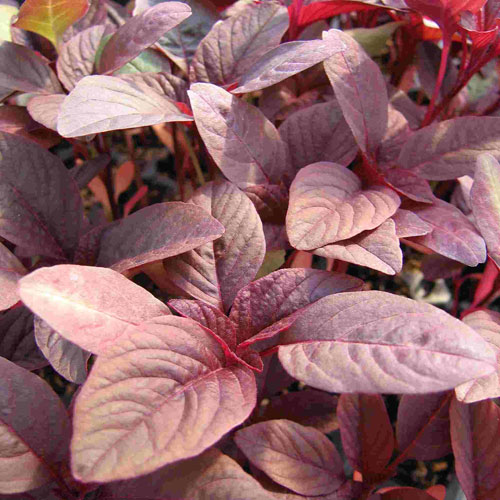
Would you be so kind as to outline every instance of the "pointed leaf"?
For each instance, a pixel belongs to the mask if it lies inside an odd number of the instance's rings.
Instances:
[[[234,96],[222,89],[211,84],[199,83],[191,86],[188,92],[196,124],[206,147],[216,163],[228,179],[242,188],[255,184],[278,184],[287,177],[288,159],[286,144],[281,140],[278,132],[274,127],[257,108]]]
[[[108,165],[111,159],[109,155],[105,154],[100,155],[82,164],[76,166],[71,170],[71,174],[72,174],[79,188],[82,189],[96,176]]]
[[[2,160],[0,164],[0,235],[13,243],[25,248],[29,251],[29,255],[42,255],[62,259],[71,255],[76,246],[83,221],[83,213],[81,197],[72,177],[60,159],[35,143],[14,135],[0,132],[0,153]]]
[[[17,291],[17,283],[20,278],[27,273],[26,269],[13,253],[8,250],[4,245],[0,243],[0,286],[2,291],[0,298],[0,310],[8,309],[20,300]]]
[[[473,175],[476,167],[476,162],[479,154],[489,152],[496,158],[500,158],[500,144],[498,139],[500,132],[500,118],[494,117],[459,117],[425,127],[414,133],[408,140],[401,151],[398,161],[399,165],[426,179],[433,180],[444,180],[455,179],[464,175]]]
[[[389,219],[374,230],[364,232],[350,239],[331,244],[314,250],[314,254],[328,258],[337,259],[363,266],[391,275],[398,273],[402,268],[403,257],[396,232],[396,227],[393,219]]]
[[[330,102],[316,104],[298,111],[287,118],[279,128],[279,133],[288,146],[293,167],[297,171],[306,166],[319,161],[327,161],[346,166],[352,162],[358,152],[358,148],[351,131],[345,120],[338,102],[335,100]]]
[[[237,14],[215,24],[208,34],[201,42],[196,50],[192,63],[192,71],[194,75],[194,81],[208,82],[221,86],[235,82],[271,48],[278,46],[283,35],[287,30],[289,22],[287,9],[275,2],[264,2],[260,4],[250,4],[246,6]]]
[[[489,400],[470,404],[466,404],[453,400],[450,407],[451,433],[456,473],[467,500],[489,500],[500,496],[500,479],[498,474],[500,451],[500,409],[493,401]]]
[[[402,168],[395,167],[384,171],[383,175],[386,182],[399,193],[417,202],[424,203],[433,203],[436,199],[428,182],[410,171]]]
[[[77,384],[82,384],[85,380],[87,376],[87,363],[90,357],[90,353],[77,346],[60,335],[39,317],[35,316],[34,321],[34,329],[36,342],[39,348],[55,370],[66,379]]]
[[[471,193],[471,203],[475,221],[486,243],[490,257],[500,266],[500,164],[492,155],[486,154],[479,156],[477,168],[474,177],[474,181]]]
[[[417,395],[403,395],[398,406],[396,433],[399,452],[409,459],[426,460],[438,460],[451,452],[450,424],[449,415],[449,407],[453,396],[453,392],[440,393]]]
[[[56,76],[45,61],[28,48],[6,41],[0,41],[0,86],[13,91],[15,90],[24,92],[48,94],[54,94],[63,91]]]
[[[363,284],[361,280],[347,275],[312,269],[298,268],[278,270],[250,284],[239,292],[235,299],[231,310],[230,317],[238,327],[238,344],[249,339],[268,327],[299,310],[328,295],[348,291],[353,291],[361,289]]]
[[[388,100],[385,81],[379,68],[367,55],[358,43],[350,36],[338,30],[331,30],[324,34],[324,40],[331,43],[344,44],[346,49],[324,61],[324,67],[334,89],[336,97],[343,111],[345,119],[349,125],[362,151],[373,156],[386,133],[388,120]],[[373,99],[373,95],[377,95],[377,99]]]
[[[58,118],[64,101],[66,97],[64,94],[54,94],[52,95],[46,95],[34,96],[28,103],[27,108],[30,114],[35,120],[51,130],[57,131]]]
[[[72,37],[69,41],[62,45],[59,51],[59,56],[57,60],[57,72],[60,80],[68,91],[72,90],[80,79],[93,74],[96,53],[106,28],[104,25],[97,25],[84,30]]]
[[[263,55],[261,59],[240,78],[238,87],[232,91],[234,94],[245,93],[260,90],[280,82],[321,62],[344,49],[343,43],[325,38],[325,40],[313,40],[301,42],[289,42],[282,44]]]
[[[225,357],[220,345],[209,332],[190,319],[168,316],[131,329],[122,339],[107,350],[106,356],[98,359],[76,402],[72,446],[72,470],[76,478],[85,481],[108,481],[133,477],[153,471],[165,464],[197,455],[213,444],[227,432],[248,417],[256,402],[256,390],[254,377],[248,369],[240,365],[225,366]]]
[[[311,427],[306,427],[288,420],[273,420],[255,424],[240,430],[235,435],[235,442],[255,466],[262,470],[276,482],[302,495],[325,495],[336,491],[346,481],[341,458],[333,444],[325,435]]]
[[[425,235],[433,231],[433,227],[415,214],[411,210],[398,209],[392,218],[396,226],[396,235],[400,238]]]
[[[191,8],[183,2],[164,2],[150,8],[128,20],[110,39],[106,44],[99,60],[98,71],[102,74],[109,74],[118,69],[139,55],[142,51],[155,43],[166,33],[191,15]]]
[[[181,113],[175,104],[167,98],[151,89],[151,87],[140,81],[130,82],[116,77],[106,76],[87,76],[78,82],[76,86],[66,98],[62,106],[58,122],[58,132],[65,137],[74,137],[107,131],[139,127],[174,121],[190,121],[191,117]]]
[[[109,269],[70,265],[61,265],[40,269],[28,275],[20,281],[20,296],[26,305],[66,339],[89,351],[97,354],[103,351],[107,345],[115,343],[129,325],[135,325],[154,317],[171,314],[168,308],[145,290],[119,274]]]
[[[280,337],[279,358],[286,370],[293,376],[313,387],[331,392],[403,393],[420,393],[441,391],[455,387],[465,380],[487,375],[493,371],[496,363],[495,355],[486,342],[468,326],[438,308],[384,292],[368,291],[333,295],[321,299],[306,309]]]
[[[226,228],[222,237],[188,252],[169,259],[164,263],[167,276],[172,283],[192,296],[211,304],[225,311],[229,310],[238,291],[254,278],[263,261],[265,253],[265,243],[262,224],[254,207],[248,198],[230,182],[208,183],[196,191],[190,202],[207,211]]]
[[[59,471],[61,464],[67,457],[70,434],[70,422],[65,408],[59,398],[43,380],[5,359],[0,358],[0,378],[2,382],[2,390],[0,394],[0,439],[1,443],[0,456],[3,465],[0,474],[0,493],[15,493],[27,491],[42,485],[52,480],[54,471]],[[26,416],[43,415],[44,418],[32,418],[27,426]]]
[[[433,228],[432,232],[424,236],[416,237],[414,241],[431,249],[440,254],[469,266],[473,267],[486,261],[487,256],[485,242],[471,222],[455,206],[440,200],[436,200],[434,205],[411,208],[413,212],[421,219]]]
[[[495,398],[500,396],[500,314],[493,311],[477,311],[465,316],[463,321],[477,332],[486,340],[497,355],[497,368],[496,372],[488,376],[476,379],[474,381],[468,382],[456,388],[457,400],[467,403],[471,403],[489,398]]]
[[[308,166],[299,171],[290,188],[290,203],[286,219],[287,233],[293,247],[302,250],[310,250],[353,237],[366,230],[374,229],[394,214],[400,205],[400,197],[391,189],[384,186],[376,186],[363,190],[360,179],[351,171],[343,166],[327,162],[320,162]]]
[[[339,399],[337,411],[343,448],[351,466],[362,474],[364,482],[378,482],[376,477],[383,472],[393,453],[395,441],[392,427],[383,398],[379,395],[359,394],[342,394]]]

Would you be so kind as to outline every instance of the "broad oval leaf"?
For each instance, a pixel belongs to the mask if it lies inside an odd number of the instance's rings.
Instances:
[[[262,264],[265,253],[265,242],[261,221],[252,203],[242,192],[229,182],[210,183],[197,190],[190,201],[208,212],[226,228],[222,237],[195,249],[164,261],[165,271],[168,279],[176,286],[196,298],[202,300],[228,312],[238,291],[253,279]]]
[[[63,260],[71,256],[77,244],[83,222],[83,211],[81,198],[74,180],[60,159],[35,143],[14,135],[0,132],[0,204],[0,235],[28,251],[30,255],[41,255]]]
[[[26,0],[21,7],[16,21],[12,26],[39,34],[50,40],[55,47],[57,47],[65,31],[73,24],[85,15],[89,7],[89,0]]]
[[[360,179],[351,171],[343,166],[328,162],[320,162],[308,166],[299,171],[290,188],[290,202],[286,219],[287,233],[292,246],[301,250],[311,250],[354,237],[364,231],[374,229],[394,214],[400,205],[400,197],[391,189],[384,186],[376,186],[363,190]]]
[[[486,242],[488,253],[498,266],[500,266],[500,165],[496,158],[489,154],[485,154],[478,157],[476,172],[474,175],[474,182],[471,191],[471,204],[475,222]]]
[[[151,318],[170,314],[169,309],[148,292],[121,275],[109,269],[70,265],[59,265],[38,270],[21,279],[19,289],[21,298],[27,306],[66,339],[95,354],[101,353],[107,346],[116,342],[128,325],[137,325]]]
[[[398,163],[401,167],[412,171],[423,178],[431,180],[444,180],[455,179],[464,175],[474,175],[478,155],[489,151],[496,159],[500,158],[500,148],[498,138],[500,134],[500,118],[483,116],[481,117],[461,117],[448,120],[425,127],[414,133],[405,144],[399,156]]]
[[[403,257],[398,238],[396,234],[396,227],[393,219],[389,219],[374,230],[364,232],[350,239],[342,241],[319,248],[315,249],[313,253],[317,255],[329,258],[336,259],[377,270],[386,274],[393,275],[401,271],[403,263]]]
[[[238,87],[231,91],[236,94],[250,92],[263,89],[282,81],[321,62],[344,49],[344,44],[337,41],[338,40],[313,40],[301,42],[290,42],[284,43],[264,54],[260,60],[255,64],[240,78]]]
[[[2,444],[0,451],[2,466],[0,473],[0,493],[16,493],[31,490],[52,480],[54,471],[59,471],[67,456],[70,436],[70,422],[65,408],[59,398],[45,381],[5,359],[0,358],[0,378],[2,382],[2,390],[0,394],[0,440]],[[43,418],[31,418],[28,426],[26,422],[27,416],[35,417],[42,414]]]
[[[13,91],[14,90],[32,93],[55,94],[63,91],[58,81],[56,76],[45,61],[29,48],[6,41],[0,41],[0,86]]]
[[[458,479],[467,500],[490,500],[496,498],[500,495],[500,479],[498,475],[500,455],[500,408],[491,400],[468,404],[461,403],[454,399],[451,404],[450,411],[452,445],[455,458],[455,468]]]
[[[208,82],[221,86],[233,83],[242,75],[270,49],[278,45],[289,24],[288,13],[285,7],[273,2],[264,2],[260,4],[250,4],[246,6],[237,14],[215,24],[208,34],[199,44],[192,61],[192,70],[194,77],[194,81]]]
[[[330,30],[323,35],[325,41],[338,44],[344,44],[345,49],[324,61],[325,70],[332,84],[337,99],[343,111],[345,119],[351,128],[353,134],[363,152],[374,156],[386,133],[388,121],[388,99],[385,81],[381,72],[376,63],[372,61],[358,43],[350,36],[339,30]]]
[[[315,104],[294,113],[283,122],[279,128],[279,132],[284,141],[288,144],[292,165],[296,171],[306,166],[319,161],[327,161],[346,166],[350,164],[356,156],[358,148],[351,131],[345,120],[338,102],[335,100],[330,102]]]
[[[435,392],[450,389],[465,381],[492,373],[496,365],[496,356],[489,346],[474,330],[441,310],[429,305],[384,292],[367,291],[333,295],[321,299],[306,309],[286,331],[280,335],[279,358],[286,370],[292,375],[308,385],[331,392],[400,393],[416,393]]]
[[[189,121],[193,118],[180,112],[175,103],[166,97],[156,92],[148,85],[139,81],[127,81],[117,77],[96,75],[86,77],[79,81],[76,86],[66,98],[62,106],[58,122],[58,132],[65,137],[75,137],[107,131],[139,127],[174,121]]]
[[[0,284],[2,292],[0,298],[0,310],[8,309],[19,301],[19,297],[17,291],[17,283],[21,277],[27,273],[26,269],[15,255],[7,249],[4,245],[0,243]]]
[[[463,321],[477,332],[486,340],[497,355],[498,362],[496,371],[491,375],[473,380],[462,385],[456,388],[457,399],[466,403],[471,403],[490,398],[495,398],[500,396],[500,313],[493,311],[485,310],[487,311],[477,311],[467,315]]]
[[[106,356],[98,359],[76,402],[72,446],[72,469],[75,477],[86,482],[115,480],[129,478],[151,472],[163,465],[199,454],[248,417],[256,404],[256,389],[254,377],[250,370],[240,365],[226,366],[224,354],[220,345],[209,332],[190,319],[168,316],[133,328],[118,342],[108,349]]]
[[[255,107],[214,85],[205,83],[198,83],[191,86],[188,92],[196,124],[203,140],[214,161],[230,181],[242,188],[257,184],[279,184],[288,175],[288,153],[286,145],[281,139],[274,125]]]
[[[117,31],[106,44],[100,57],[98,65],[98,73],[109,74],[118,69],[139,55],[142,51],[155,43],[166,33],[191,15],[191,8],[183,2],[165,2],[154,6],[131,18],[123,25]]]
[[[60,80],[68,91],[72,90],[80,79],[92,74],[94,69],[94,62],[98,48],[106,28],[104,25],[95,25],[78,33],[67,42],[60,47],[57,63],[57,73]]]
[[[299,494],[312,496],[329,494],[339,489],[346,480],[344,473],[342,459],[332,442],[322,433],[311,427],[306,427],[289,420],[273,420],[255,424],[240,430],[235,435],[235,441],[238,446],[255,466],[262,470],[276,482]]]

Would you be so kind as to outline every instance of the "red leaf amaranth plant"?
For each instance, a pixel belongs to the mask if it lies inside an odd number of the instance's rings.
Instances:
[[[0,251],[0,498],[19,500],[203,499],[440,500],[460,486],[468,500],[500,500],[499,448],[500,346],[500,88],[498,71],[500,4],[497,0],[257,1],[218,2],[137,0],[132,11],[111,0],[80,0],[73,10],[69,1],[29,0],[20,7],[12,0],[0,0]]]

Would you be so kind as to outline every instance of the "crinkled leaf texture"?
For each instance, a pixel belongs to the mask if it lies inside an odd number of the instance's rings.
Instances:
[[[287,30],[289,22],[287,9],[276,2],[267,1],[259,4],[252,3],[246,6],[237,14],[215,24],[208,34],[200,43],[195,53],[192,63],[192,71],[194,75],[194,81],[207,82],[222,86],[235,82],[271,48],[278,46],[283,35]]]
[[[118,77],[94,75],[86,77],[79,81],[75,87],[66,98],[62,106],[58,121],[58,132],[65,137],[75,137],[108,131],[154,125],[160,123],[176,121],[191,121],[191,117],[180,112],[175,103],[143,82],[137,80],[133,81],[127,81]]]
[[[345,117],[359,146],[364,153],[374,156],[386,133],[388,121],[388,99],[385,80],[376,63],[371,60],[362,48],[353,38],[339,30],[331,30],[323,34],[324,40],[331,43],[344,44],[346,48],[324,61],[324,67],[334,89],[336,97],[341,107]]]
[[[70,257],[77,244],[83,222],[83,211],[81,198],[77,187],[71,175],[60,159],[35,143],[14,135],[0,132],[0,154],[2,159],[0,167],[0,235],[23,248],[31,255],[41,255],[62,260]]]
[[[0,470],[0,493],[16,493],[31,490],[52,480],[54,473],[58,474],[62,463],[67,459],[70,435],[70,422],[65,408],[59,398],[42,379],[0,357],[0,378],[2,382],[2,390],[0,394],[0,440],[2,444],[0,448],[0,459],[2,463]],[[25,421],[29,417],[29,426]]]
[[[455,457],[455,467],[457,476],[467,500],[490,500],[496,498],[500,495],[500,478],[498,474],[500,455],[500,408],[491,400],[468,404],[461,403],[453,399],[450,410],[452,446]]]
[[[0,286],[2,291],[0,298],[0,310],[8,309],[19,301],[19,297],[17,291],[17,283],[20,278],[27,273],[26,269],[15,255],[11,252],[4,245],[0,243]]]
[[[182,254],[164,261],[165,272],[168,279],[177,287],[190,295],[228,312],[238,291],[252,281],[263,262],[266,249],[264,234],[261,221],[254,206],[247,196],[231,183],[224,181],[215,183],[211,182],[196,191],[190,201],[195,205],[204,209],[225,227],[225,232],[220,238]]]
[[[101,482],[134,477],[151,472],[164,465],[199,454],[248,417],[256,404],[256,391],[255,378],[249,369],[239,364],[227,364],[223,349],[213,334],[190,319],[170,316],[144,323],[138,327],[130,328],[124,336],[106,351],[105,356],[99,358],[77,399],[75,407],[74,432],[71,446],[73,475],[80,480]]]
[[[206,147],[217,165],[230,181],[242,188],[258,184],[278,184],[288,176],[288,152],[286,144],[282,141],[276,128],[262,113],[259,109],[234,96],[217,86],[205,83],[198,83],[191,86],[188,92],[196,124]]]
[[[191,9],[186,3],[169,1],[158,4],[129,19],[109,40],[106,44],[99,59],[98,68],[99,73],[110,74],[138,56],[145,49],[156,42],[166,33],[191,15]]]
[[[474,381],[468,382],[456,388],[457,399],[466,403],[470,403],[490,398],[495,398],[500,396],[500,315],[498,312],[486,310],[487,311],[477,311],[467,315],[463,320],[465,323],[476,331],[486,340],[497,355],[497,370],[492,374],[488,376],[476,379]]]
[[[128,325],[137,325],[151,318],[170,314],[169,309],[145,290],[114,271],[110,269],[71,265],[59,265],[40,269],[28,275],[20,281],[19,290],[21,298],[27,306],[66,339],[95,354],[103,352],[108,345],[112,345],[123,334]]]
[[[473,175],[476,167],[476,162],[479,154],[489,152],[496,158],[500,158],[499,152],[500,118],[483,116],[481,117],[461,117],[448,120],[425,127],[414,133],[407,141],[401,151],[398,162],[401,167],[412,171],[423,178],[431,180],[444,180],[455,179],[464,175]]]
[[[286,487],[299,494],[313,496],[330,494],[339,489],[346,480],[340,455],[331,441],[322,433],[311,427],[306,427],[289,420],[273,420],[265,422],[258,423],[240,430],[236,434],[234,439],[238,446],[255,466],[262,470],[270,477],[279,484]]]
[[[374,186],[368,189],[362,189],[361,181],[352,171],[338,164],[327,162],[320,162],[307,166],[299,171],[290,188],[290,203],[286,219],[287,232],[291,245],[300,250],[311,250],[351,238],[367,230],[375,229],[395,213],[400,204],[400,198],[393,190],[385,186]]]
[[[477,166],[474,176],[474,182],[471,191],[471,204],[475,222],[486,242],[488,253],[498,266],[500,266],[500,165],[496,158],[489,154],[485,154],[478,157]]]
[[[335,294],[321,299],[306,309],[280,337],[279,358],[285,368],[292,376],[313,387],[333,392],[398,393],[416,393],[435,392],[453,388],[465,381],[492,373],[496,366],[496,355],[485,341],[468,326],[438,308],[399,296],[377,291]]]

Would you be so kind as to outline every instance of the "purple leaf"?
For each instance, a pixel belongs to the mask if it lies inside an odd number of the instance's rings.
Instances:
[[[358,148],[351,131],[344,118],[339,103],[335,100],[325,103],[319,103],[298,111],[286,119],[279,128],[279,132],[284,141],[288,144],[292,165],[296,171],[310,164],[321,161],[327,161],[346,166],[350,164],[356,156]]]
[[[229,180],[242,188],[257,184],[278,184],[287,177],[289,168],[287,146],[281,139],[277,130],[257,108],[234,96],[222,89],[211,84],[199,83],[191,86],[188,92],[196,124],[200,134],[209,152],[217,165]]]
[[[410,128],[407,120],[404,115],[389,104],[388,111],[388,122],[386,131],[376,155],[376,159],[379,169],[384,169],[392,166],[398,158],[401,148],[408,139],[412,132]]]
[[[33,51],[25,47],[6,41],[0,41],[0,86],[10,90],[15,90],[24,92],[48,94],[56,94],[63,91],[55,75],[47,63]]]
[[[438,308],[399,296],[377,291],[335,294],[321,299],[306,309],[280,337],[279,358],[285,368],[292,376],[313,387],[331,392],[403,393],[416,393],[435,392],[450,389],[465,381],[492,373],[496,364],[496,355],[485,341],[468,326]]]
[[[263,366],[263,370],[259,373],[255,373],[259,402],[264,398],[268,398],[282,392],[282,391],[290,386],[295,380],[284,369],[278,359],[277,354],[272,354],[262,358]]]
[[[109,269],[70,265],[61,265],[39,269],[20,280],[20,295],[23,301],[28,307],[66,339],[93,353],[100,353],[109,345],[113,345],[129,325],[136,325],[151,318],[170,314],[169,309],[145,290],[121,275]]]
[[[215,24],[206,37],[201,41],[196,50],[192,63],[193,81],[208,82],[221,86],[235,82],[241,76],[271,48],[278,46],[283,35],[288,28],[289,23],[287,10],[277,3],[269,2],[264,2],[260,4],[250,4],[244,7],[238,14],[231,16],[225,20]]]
[[[329,258],[337,259],[374,269],[389,275],[393,275],[401,271],[403,258],[395,228],[395,222],[391,219],[389,219],[374,230],[364,232],[350,239],[339,242],[335,244],[331,244],[314,250],[314,254]]]
[[[9,308],[15,304],[20,300],[17,291],[17,283],[20,278],[27,273],[26,269],[14,254],[7,249],[4,245],[0,243],[0,285],[2,292],[0,298],[0,310],[4,310]]]
[[[192,204],[179,202],[169,202],[151,205],[113,223],[95,228],[92,232],[87,234],[85,240],[99,245],[95,259],[95,266],[110,267],[116,271],[121,272],[151,262],[183,253],[218,238],[224,233],[224,227],[213,217],[201,208]]]
[[[146,72],[144,73],[123,74],[115,75],[120,79],[133,85],[137,84],[144,88],[148,87],[157,94],[160,94],[169,99],[176,102],[188,103],[187,89],[187,85],[185,81],[180,78],[168,73],[158,73]]]
[[[436,199],[429,184],[426,180],[419,177],[412,172],[402,168],[396,167],[388,169],[383,172],[384,180],[399,193],[417,202],[426,203],[433,203]]]
[[[254,377],[250,370],[238,364],[226,366],[224,353],[219,343],[209,332],[190,319],[167,316],[128,330],[127,334],[107,350],[106,357],[98,358],[86,383],[76,401],[72,447],[72,471],[76,478],[88,482],[99,482],[130,478],[151,472],[166,464],[199,454],[248,417],[256,404],[256,389]]]
[[[426,179],[433,180],[444,180],[455,179],[464,175],[474,175],[478,155],[485,152],[490,152],[496,158],[500,157],[499,152],[500,117],[461,117],[434,124],[415,132],[408,140],[402,150],[398,160],[399,165]]]
[[[263,262],[266,249],[262,224],[256,210],[249,199],[238,189],[229,182],[207,183],[195,193],[190,201],[195,205],[204,209],[226,228],[222,237],[188,252],[165,261],[164,266],[169,280],[176,286],[190,295],[213,305],[225,311],[229,310],[238,291],[254,278]]]
[[[478,157],[477,168],[474,177],[474,182],[471,191],[471,204],[475,222],[486,242],[488,253],[498,266],[500,266],[500,165],[496,159],[491,155],[485,154]]]
[[[343,448],[351,466],[362,474],[364,482],[378,482],[376,478],[382,473],[389,462],[393,453],[395,441],[392,427],[383,398],[379,395],[357,394],[342,394],[339,399],[337,411]]]
[[[165,2],[154,6],[135,16],[122,25],[106,44],[99,60],[98,72],[102,74],[110,74],[138,56],[142,51],[155,43],[166,33],[191,15],[191,8],[183,2]]]
[[[421,219],[433,228],[432,233],[414,238],[415,242],[427,247],[444,256],[462,263],[468,266],[473,267],[486,261],[487,256],[485,242],[471,222],[454,206],[437,198],[434,205],[428,206],[413,207],[412,211]]]
[[[477,311],[465,316],[463,321],[477,332],[486,340],[497,356],[497,370],[493,374],[467,382],[456,388],[457,399],[466,403],[471,403],[485,399],[500,397],[500,314],[493,311]]]
[[[77,165],[70,171],[79,189],[85,188],[90,181],[96,176],[108,165],[112,158],[107,154],[102,154],[85,162],[80,165]]]
[[[451,452],[449,408],[453,396],[452,392],[417,395],[405,395],[401,398],[398,409],[396,433],[399,452],[408,459],[425,460],[438,460]]]
[[[275,481],[297,493],[310,496],[325,495],[332,493],[339,489],[346,480],[344,473],[342,460],[335,447],[324,434],[311,427],[306,427],[288,420],[274,420],[255,424],[240,430],[235,435],[235,442],[255,466],[262,470]]]
[[[345,50],[334,55],[324,61],[325,70],[332,84],[337,99],[342,109],[346,120],[350,127],[355,138],[363,152],[373,156],[386,133],[388,121],[388,99],[385,81],[376,63],[372,61],[357,42],[350,36],[338,30],[331,30],[323,35],[325,41],[339,45],[344,44]]]
[[[64,260],[71,255],[77,244],[83,219],[83,212],[80,194],[70,174],[60,159],[35,143],[13,135],[0,132],[0,154],[2,158],[0,165],[0,235],[15,244],[25,248],[31,256],[39,254]]]
[[[48,365],[47,361],[36,344],[34,335],[33,314],[25,307],[21,306],[8,310],[0,315],[0,356],[9,360],[21,367],[28,370],[35,370]]]
[[[468,500],[490,500],[496,498],[500,495],[500,479],[498,474],[500,454],[500,408],[491,400],[469,404],[465,404],[453,399],[450,410],[452,446],[455,457],[455,468],[458,479],[467,499]]]
[[[288,190],[285,185],[267,184],[256,185],[248,186],[244,192],[252,201],[263,223],[268,223],[280,225],[284,225],[285,221],[286,213],[288,206]]]
[[[91,354],[82,349],[75,344],[67,340],[59,334],[40,318],[35,315],[34,322],[34,329],[36,342],[39,348],[55,370],[66,379],[77,384],[82,384],[85,380],[87,376],[87,364]]]
[[[462,211],[465,215],[469,215],[472,211],[471,202],[471,193],[474,180],[471,176],[462,176],[457,179],[457,184],[454,189],[451,198],[450,202]]]
[[[60,80],[68,91],[72,90],[80,79],[93,74],[95,57],[106,28],[104,25],[95,25],[78,33],[67,42],[60,47],[59,54],[57,61],[57,72]]]
[[[429,281],[434,281],[438,279],[456,278],[460,276],[464,268],[464,265],[458,262],[438,254],[432,254],[430,255],[424,255],[421,264],[421,270],[424,274],[424,278]]]
[[[231,92],[236,94],[245,93],[263,89],[282,81],[323,61],[344,49],[344,44],[338,40],[325,38],[325,40],[315,40],[299,42],[296,41],[284,43],[264,54],[260,60],[255,64],[240,78],[238,87]]]
[[[58,119],[63,103],[67,97],[63,94],[54,94],[52,95],[41,95],[31,98],[27,106],[28,111],[32,118],[46,127],[57,132]]]
[[[165,122],[180,121],[191,121],[191,117],[181,113],[173,101],[155,91],[147,84],[137,80],[133,82],[116,77],[108,76],[87,76],[78,82],[76,86],[66,98],[62,106],[58,122],[58,132],[65,137],[76,137],[113,130],[147,126]]]
[[[2,445],[0,449],[0,458],[2,462],[2,472],[0,476],[0,493],[18,493],[33,489],[52,480],[54,475],[59,474],[60,467],[67,457],[70,434],[70,422],[63,404],[59,398],[43,380],[5,359],[0,358],[0,378],[2,382],[2,390],[0,394],[0,434]],[[27,426],[26,416],[43,415],[44,418],[32,418]]]
[[[427,223],[411,211],[402,209],[398,209],[396,213],[391,217],[396,226],[396,234],[398,238],[406,238],[408,237],[425,235],[433,231],[433,227]]]
[[[234,301],[230,317],[238,327],[238,344],[251,338],[263,330],[286,317],[328,295],[342,292],[360,290],[364,283],[357,278],[342,274],[313,269],[297,268],[278,270],[250,284],[239,292]]]
[[[391,189],[384,186],[376,186],[363,190],[360,179],[351,171],[343,166],[327,162],[320,162],[308,166],[299,171],[290,188],[290,204],[286,219],[287,233],[293,247],[302,250],[311,250],[355,236],[366,230],[375,229],[395,213],[400,204],[400,197]]]

